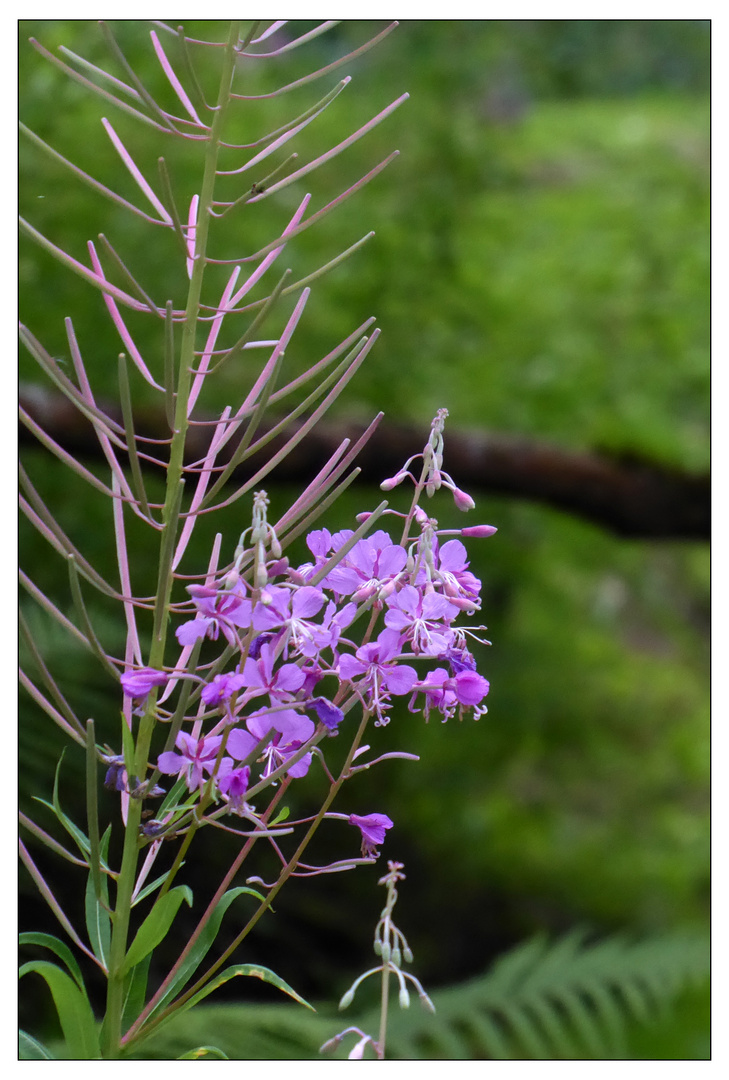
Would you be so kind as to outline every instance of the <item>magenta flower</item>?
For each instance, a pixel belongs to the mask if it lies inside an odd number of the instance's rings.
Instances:
[[[241,812],[245,805],[245,795],[249,787],[250,767],[246,766],[239,768],[234,768],[233,761],[226,757],[221,761],[217,778],[217,784],[220,791],[227,799],[230,809],[235,812]]]
[[[214,736],[197,739],[184,732],[179,732],[174,745],[182,752],[166,751],[159,755],[157,766],[160,772],[167,774],[178,775],[186,774],[187,787],[191,791],[201,786],[203,781],[203,771],[208,772],[212,771],[223,736]]]
[[[467,550],[460,540],[453,539],[438,547],[438,567],[434,576],[435,583],[439,583],[447,598],[458,607],[476,610],[481,606],[479,598],[481,583],[468,569]],[[423,572],[423,582],[425,577]]]
[[[266,588],[265,592],[268,603],[257,603],[254,613],[254,626],[257,631],[279,630],[283,632],[284,640],[284,651],[287,656],[289,645],[302,655],[313,656],[318,651],[315,641],[318,627],[310,621],[321,609],[325,602],[325,596],[320,588],[309,586],[303,586],[294,590],[274,586]]]
[[[347,654],[341,656],[338,665],[340,679],[350,681],[363,676],[357,684],[360,691],[366,691],[369,699],[368,707],[374,709],[378,717],[377,725],[384,725],[389,722],[382,714],[390,707],[388,701],[390,694],[401,695],[409,692],[418,678],[417,673],[411,666],[394,663],[394,658],[400,654],[400,639],[396,630],[386,629],[381,632],[376,642],[370,643],[359,648],[355,655]]]
[[[249,690],[249,697],[254,697],[267,692],[273,701],[281,703],[289,700],[302,687],[306,676],[300,667],[293,663],[283,664],[275,671],[276,655],[270,643],[263,643],[257,659],[247,658],[242,674],[243,683]]]
[[[323,697],[317,697],[311,702],[309,707],[315,711],[321,723],[334,733],[344,717],[344,712],[327,699]]]
[[[122,688],[125,695],[134,699],[145,699],[154,687],[166,685],[169,680],[169,675],[162,671],[147,667],[122,674],[121,679]]]
[[[297,752],[314,734],[316,729],[313,721],[291,709],[285,709],[276,712],[266,713],[255,713],[246,719],[247,730],[240,728],[233,729],[228,736],[227,751],[237,760],[243,760],[251,753],[259,741],[273,728],[272,738],[262,754],[266,762],[262,776],[267,776],[278,768]],[[304,776],[308,771],[311,761],[311,754],[307,753],[288,770],[288,775],[297,778]]]
[[[349,595],[357,602],[368,599],[387,585],[393,582],[403,570],[407,562],[407,552],[399,545],[393,544],[388,534],[381,530],[359,541],[336,568],[327,576],[324,583],[338,594]]]
[[[443,668],[437,668],[427,674],[425,678],[415,685],[415,691],[425,694],[425,702],[423,710],[427,722],[432,708],[436,708],[442,714],[444,722],[451,718],[455,713],[458,703],[455,692],[449,686],[450,677],[448,671]],[[415,704],[417,693],[413,695],[408,707],[410,712],[418,712],[421,710]]]
[[[434,656],[439,656],[446,652],[453,640],[454,634],[444,622],[449,623],[458,616],[459,609],[448,601],[442,594],[431,592],[424,595],[414,586],[407,585],[387,600],[389,609],[385,617],[386,626],[397,630],[404,639],[410,642],[413,652]]]
[[[228,591],[219,590],[215,587],[192,585],[187,590],[191,595],[197,608],[197,613],[195,618],[184,623],[176,630],[176,637],[181,646],[189,645],[206,636],[216,641],[221,630],[229,644],[236,644],[237,638],[234,627],[249,628],[251,623],[251,604],[240,586]]]
[[[202,690],[201,697],[205,704],[212,706],[216,706],[229,701],[233,694],[245,685],[245,678],[240,674],[229,674],[217,674]]]
[[[449,685],[454,691],[459,702],[464,705],[469,706],[478,705],[489,692],[490,686],[489,682],[475,671],[465,670],[457,673],[453,679],[449,680]]]
[[[491,684],[473,669],[464,667],[452,676],[442,667],[428,673],[425,679],[416,684],[415,690],[425,694],[425,705],[424,710],[427,721],[431,707],[436,707],[443,715],[444,721],[452,717],[458,705],[468,707],[478,706],[488,693]],[[414,694],[409,706],[410,711],[418,711],[414,706],[415,698]],[[485,709],[476,710],[476,716]]]
[[[375,813],[363,816],[353,814],[348,817],[349,823],[359,828],[361,832],[362,848],[362,856],[376,858],[380,853],[375,849],[384,842],[386,830],[393,828],[393,822],[387,815]]]

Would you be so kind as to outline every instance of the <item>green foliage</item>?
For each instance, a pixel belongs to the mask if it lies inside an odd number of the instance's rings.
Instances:
[[[436,406],[448,405],[453,423],[649,457],[696,470],[708,464],[708,52],[706,27],[694,22],[544,21],[404,25],[362,64],[351,65],[361,98],[344,96],[310,129],[312,154],[345,137],[368,108],[407,88],[413,97],[397,121],[402,156],[387,182],[376,181],[378,236],[333,273],[292,347],[290,360],[303,367],[332,337],[372,310],[385,330],[341,410],[359,418],[383,406],[391,417],[424,425]],[[422,724],[404,711],[380,734],[383,746],[407,733],[421,764],[366,773],[366,798],[393,814],[402,846],[383,855],[418,852],[407,871],[419,894],[413,946],[444,981],[438,954],[457,956],[464,972],[482,955],[541,926],[553,931],[577,922],[649,932],[708,917],[708,557],[704,546],[625,543],[553,511],[478,498],[478,514],[501,531],[473,553],[472,569],[485,583],[484,617],[496,645],[478,663],[491,679],[490,714],[471,728]],[[296,1057],[302,1039],[312,1055],[334,1028],[298,1012],[201,1006],[169,1028],[168,1057],[185,1045],[219,1043],[230,1057]],[[97,299],[84,283],[64,280],[43,252],[31,259],[20,245],[21,302],[66,360],[62,318],[71,311],[96,352],[89,365],[95,388],[115,395],[117,339],[98,318]],[[143,242],[128,221],[92,194],[80,200],[53,163],[23,142],[21,202],[43,231],[84,259],[83,240],[101,231],[124,236],[128,254]],[[23,116],[48,141],[106,183],[117,173],[115,157],[84,94],[32,58]],[[284,917],[305,934],[300,947],[319,994],[334,976],[322,946],[333,938],[332,959],[351,947],[366,889],[332,880],[300,887]],[[32,634],[80,715],[97,717],[100,742],[116,731],[118,702],[105,696],[96,659],[31,609]],[[72,538],[83,536],[92,565],[111,581],[105,512],[40,452],[27,455],[34,482]],[[61,741],[30,702],[20,731],[22,803],[49,787]],[[291,264],[296,277],[313,268],[335,231],[343,246],[357,239],[372,221],[354,203],[302,239]],[[449,1022],[441,1037],[472,1048],[499,1037],[512,1053],[525,1020],[518,1002],[509,1018],[477,1009],[471,1031]],[[341,158],[335,177],[311,177],[315,205],[391,143],[375,131]],[[43,541],[22,533],[38,583],[70,614],[70,593]],[[74,746],[64,761],[64,806],[80,821],[83,760]],[[105,649],[121,657],[124,640],[100,597],[89,614]],[[130,23],[124,33],[139,39],[139,73],[155,94],[165,89],[141,27]],[[146,272],[173,294],[178,287],[164,249],[145,250]],[[345,527],[373,498],[361,489],[333,510],[330,528]],[[569,1021],[541,1001],[531,1036],[550,1041],[550,1019],[565,1036]],[[103,52],[94,24],[73,26],[79,51],[100,62]],[[249,375],[232,367],[221,378],[220,405],[238,396]],[[70,39],[64,23],[22,28],[21,37],[36,31],[51,48]],[[153,552],[134,541],[136,567],[154,589]],[[215,526],[234,541],[241,527],[237,508]],[[516,85],[514,113],[498,116],[499,98]],[[249,72],[251,93],[273,88],[263,71]],[[252,251],[261,237],[255,215],[243,223]],[[707,1026],[704,1002],[689,1015],[696,1032]],[[190,549],[198,561],[207,557],[202,526]],[[362,27],[345,23],[337,32],[354,43]],[[240,1016],[256,1017],[236,1044]],[[295,198],[288,188],[280,205],[281,221]],[[454,910],[454,928],[442,926],[444,907]],[[643,1056],[662,1056],[657,1038]]]
[[[183,900],[191,907],[193,902],[192,892],[188,886],[176,886],[159,898],[141,925],[127,952],[121,972],[126,974],[148,955],[166,936]]]
[[[501,958],[488,973],[457,986],[432,993],[435,1016],[414,1005],[404,1012],[393,1006],[388,1025],[388,1058],[421,1060],[442,1058],[551,1059],[631,1057],[635,1031],[676,1020],[671,1007],[688,987],[705,983],[708,970],[708,947],[705,937],[677,933],[634,942],[618,936],[588,945],[581,933],[570,934],[550,944],[541,936],[524,943]],[[172,1019],[161,1036],[152,1036],[144,1045],[144,1055],[157,1059],[174,1058],[187,1043],[212,1039],[230,1059],[317,1059],[320,1045],[345,1025],[344,1016],[331,1014],[321,1005],[313,1018],[290,1007],[241,1004],[195,1009],[182,1023]],[[366,1032],[377,1032],[377,1011],[350,1017],[348,1011],[346,1023],[355,1023]],[[343,1058],[351,1046],[345,1041],[335,1055]]]
[[[40,975],[46,982],[51,992],[64,1038],[67,1055],[72,1058],[91,1059],[100,1057],[99,1041],[96,1022],[84,988],[80,988],[74,979],[55,964],[45,961],[33,961],[22,965],[19,970],[19,979],[32,972]]]
[[[227,891],[220,899],[203,931],[198,938],[186,959],[181,966],[176,976],[170,984],[168,991],[160,1000],[155,1010],[149,1015],[154,1016],[156,1012],[166,1007],[182,989],[199,966],[212,947],[217,937],[224,914],[236,898],[246,894],[255,897],[261,902],[264,898],[260,893],[248,887],[242,886]]]

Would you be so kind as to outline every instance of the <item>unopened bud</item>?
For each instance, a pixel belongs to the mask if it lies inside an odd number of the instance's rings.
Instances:
[[[422,1006],[428,1011],[435,1013],[436,1011],[435,1007],[432,1001],[426,992],[422,991],[419,995],[419,998]]]
[[[354,999],[354,991],[350,988],[342,997],[340,1001],[338,1007],[340,1011],[346,1008],[351,1004]]]
[[[391,949],[389,943],[382,941],[379,953],[382,957],[385,962],[389,962],[391,955]]]
[[[399,1002],[400,1008],[405,1009],[409,1008],[410,1002],[410,996],[408,991],[405,986],[401,986],[399,993]]]
[[[382,956],[382,943],[380,939],[375,939],[373,949],[376,955]]]
[[[371,516],[371,512],[361,512],[356,515],[356,520],[361,523],[365,521]]]
[[[475,502],[469,495],[458,488],[454,487],[453,492],[454,500],[456,505],[460,510],[467,511],[475,508]]]
[[[381,490],[386,491],[390,491],[403,482],[405,478],[411,474],[406,470],[402,470],[393,476],[393,477],[385,479],[380,485]]]
[[[413,954],[409,946],[405,945],[403,951],[403,955],[406,963],[412,963],[413,959]]]
[[[492,525],[483,525],[466,527],[461,530],[461,535],[468,537],[483,538],[491,536],[497,532],[497,528]]]

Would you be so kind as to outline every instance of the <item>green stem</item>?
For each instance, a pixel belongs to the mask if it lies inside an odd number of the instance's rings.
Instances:
[[[140,1037],[146,1037],[204,986],[228,959],[254,927],[271,904],[275,897],[296,868],[305,850],[348,775],[353,759],[365,733],[371,713],[365,712],[338,779],[333,783],[321,808],[295,852],[282,871],[278,880],[243,929],[213,965],[178,999],[152,1019],[149,1024],[130,1029],[131,1040],[135,1041]],[[197,929],[197,934],[232,880],[256,837],[251,837],[219,887]],[[268,817],[276,801],[275,797],[264,817]],[[151,1001],[145,1011],[149,1014],[155,1003]],[[162,998],[159,991],[156,999]]]
[[[173,436],[171,444],[160,543],[160,569],[155,603],[153,639],[148,662],[150,667],[163,667],[167,632],[167,621],[173,581],[169,552],[173,550],[178,526],[185,444],[188,422],[187,411],[194,359],[196,336],[218,157],[235,64],[235,50],[239,34],[239,22],[232,22],[223,58],[217,108],[206,148],[203,181],[200,195],[196,236],[196,255],[190,283],[182,335]],[[106,1014],[103,1035],[103,1050],[105,1057],[116,1058],[120,1055],[124,978],[121,973],[126,953],[131,907],[139,850],[139,831],[142,807],[141,800],[130,799],[121,866],[118,882],[111,940]],[[152,736],[156,722],[156,693],[152,693],[140,723],[135,752],[135,765],[140,781],[145,778]]]
[[[382,972],[380,1022],[377,1051],[379,1059],[385,1059],[385,1052],[387,1028],[390,978],[390,972],[389,961],[383,959]]]

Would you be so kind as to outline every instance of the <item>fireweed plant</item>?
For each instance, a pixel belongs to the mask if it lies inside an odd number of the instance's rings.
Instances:
[[[245,238],[245,216],[361,138],[405,100],[405,94],[337,145],[302,166],[280,152],[333,102],[351,81],[346,76],[300,115],[248,145],[233,143],[227,135],[234,113],[326,76],[383,38],[391,26],[343,58],[258,98],[238,89],[249,66],[276,60],[331,28],[327,22],[296,38],[280,22],[226,28],[220,41],[202,41],[164,23],[154,23],[150,40],[177,107],[159,105],[137,77],[108,26],[101,24],[115,74],[61,47],[62,60],[33,40],[38,53],[78,83],[158,134],[159,143],[180,141],[199,162],[199,189],[184,207],[164,157],[158,159],[158,194],[108,118],[100,121],[148,207],[142,210],[83,171],[26,129],[34,145],[88,186],[145,222],[179,267],[185,298],[154,298],[107,239],[88,244],[89,263],[79,262],[24,220],[22,229],[69,271],[97,290],[124,348],[118,358],[121,422],[99,405],[71,318],[65,324],[72,371],[50,354],[24,326],[21,339],[45,374],[95,431],[109,471],[99,476],[78,462],[24,412],[23,421],[41,444],[108,501],[119,583],[105,580],[65,532],[22,469],[22,510],[67,566],[73,618],[61,611],[27,575],[21,578],[35,605],[96,656],[118,688],[121,718],[116,746],[98,745],[94,720],[81,721],[55,681],[21,618],[34,675],[20,675],[28,694],[86,755],[86,822],[83,830],[62,811],[56,780],[51,801],[39,800],[71,837],[76,853],[23,814],[24,837],[79,867],[85,879],[86,940],[72,923],[25,842],[20,845],[23,863],[73,945],[107,979],[106,1008],[100,1024],[91,1009],[80,965],[67,943],[49,934],[25,933],[20,940],[54,955],[23,964],[21,975],[40,974],[49,986],[70,1057],[114,1059],[134,1051],[169,1018],[194,1005],[228,979],[240,975],[261,978],[306,1005],[296,992],[268,968],[240,962],[226,967],[289,879],[371,865],[394,822],[380,808],[345,814],[333,808],[343,784],[387,758],[418,758],[406,751],[378,752],[377,737],[398,697],[411,712],[442,720],[482,715],[489,684],[477,670],[467,642],[486,628],[470,625],[480,606],[480,582],[470,573],[463,538],[483,538],[496,530],[486,524],[444,532],[422,501],[445,489],[464,512],[475,504],[443,470],[445,408],[438,411],[424,449],[381,487],[413,483],[409,512],[395,514],[384,502],[336,534],[312,525],[356,475],[355,456],[377,427],[378,416],[354,447],[346,439],[275,524],[261,483],[324,415],[367,356],[378,335],[369,319],[294,379],[284,377],[283,358],[308,301],[311,282],[359,248],[367,236],[300,281],[271,274],[290,242],[377,176],[394,153],[318,211],[307,214],[310,196],[304,195],[285,226],[261,249],[222,260],[215,244],[232,230]],[[171,931],[181,903],[194,904],[191,889],[180,881],[188,851],[203,830],[212,842],[218,829],[237,837],[237,853],[171,968],[156,987],[147,987],[152,953]],[[389,896],[376,937],[382,983],[382,1022],[377,1039],[362,1032],[351,1056],[384,1055],[389,981],[399,980],[401,1004],[407,1004],[406,978],[430,1004],[419,983],[400,968],[411,952],[390,919],[403,866],[394,862],[383,880]],[[208,565],[189,566],[184,559],[193,529],[207,529],[210,514],[239,500],[250,520],[235,543],[211,535]],[[116,601],[127,630],[123,656],[106,653],[83,598],[89,587]],[[221,367],[245,364],[251,388],[242,402],[208,419],[200,404]],[[148,529],[159,553],[155,594],[136,595],[134,553],[125,539],[132,514]],[[159,396],[170,434],[157,440],[136,434],[131,403],[135,380]],[[321,826],[340,831],[342,858],[325,866],[307,861],[307,848]],[[279,435],[284,446],[230,494],[231,473]],[[158,328],[158,345],[143,356],[127,324],[144,315]],[[153,502],[144,479],[148,463],[165,468],[164,501]],[[99,783],[118,795],[118,814],[104,827],[97,799]],[[296,789],[303,784],[320,809],[313,816],[295,817]],[[264,881],[255,861],[262,845],[274,854],[279,873]],[[197,72],[212,58],[217,70],[218,91],[204,90]],[[342,768],[330,769],[327,750],[333,737],[347,745]],[[295,566],[285,552],[302,533],[311,557]],[[22,1033],[22,1056],[51,1056],[35,1037]],[[186,438],[207,431],[206,453],[191,460]],[[268,340],[259,334],[274,309],[284,328]],[[236,900],[238,929],[221,933],[224,915]],[[209,280],[222,266],[229,277],[217,296]],[[220,934],[215,963],[204,962]],[[252,378],[249,369],[255,355],[264,356]]]

